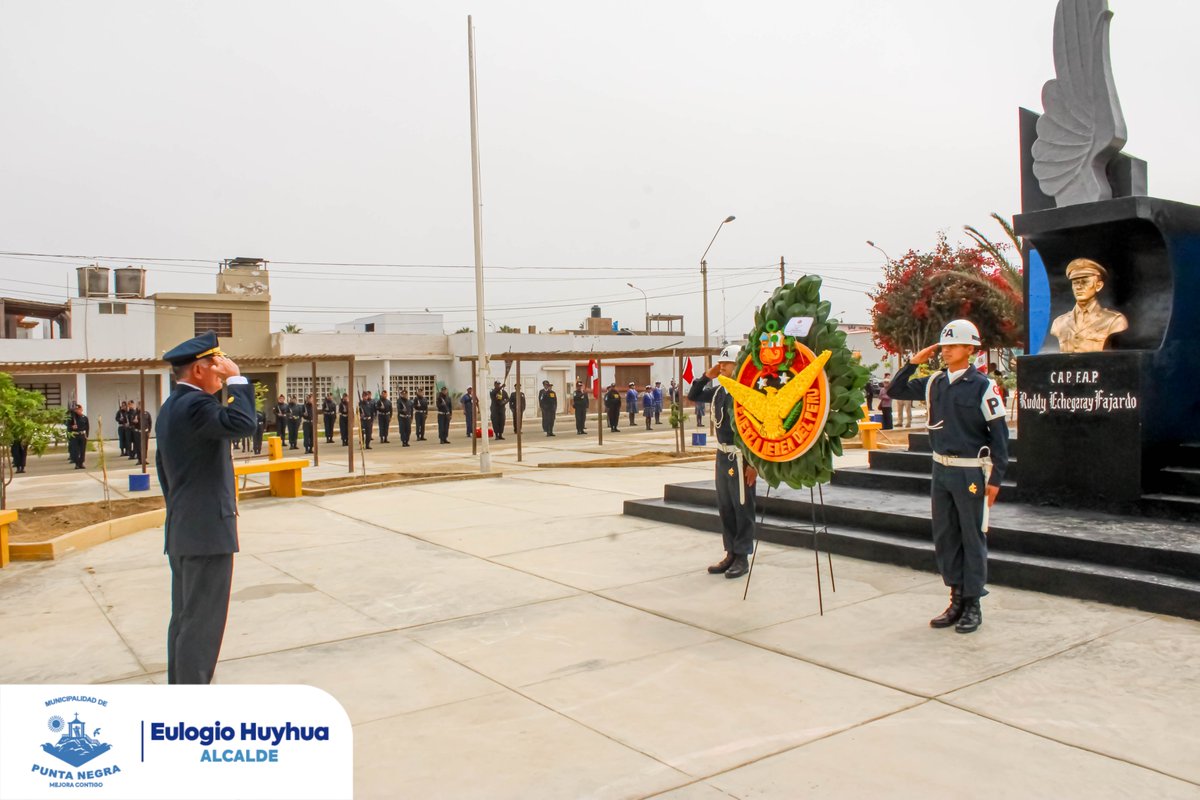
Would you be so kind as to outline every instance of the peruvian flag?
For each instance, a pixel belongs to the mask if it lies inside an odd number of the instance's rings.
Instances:
[[[689,357],[685,368],[682,375],[683,382],[691,384],[694,379],[693,365],[690,357]]]
[[[591,387],[591,391],[595,399],[599,399],[600,395],[600,384],[596,361],[593,359],[588,361],[588,375],[589,383]]]

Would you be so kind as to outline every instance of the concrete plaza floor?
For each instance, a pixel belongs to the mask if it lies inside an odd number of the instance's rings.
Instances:
[[[836,594],[822,558],[826,614],[818,616],[813,553],[770,545],[760,547],[748,601],[741,600],[744,583],[707,575],[703,567],[721,555],[716,535],[620,515],[625,498],[660,495],[665,482],[702,479],[713,468],[706,464],[634,469],[515,469],[498,479],[364,491],[322,498],[244,502],[229,626],[217,675],[218,683],[305,683],[324,688],[343,703],[356,729],[356,798],[723,798],[1200,797],[1200,623],[1000,587],[985,602],[985,626],[969,637],[927,628],[926,620],[945,605],[945,591],[933,574],[835,556]],[[0,683],[163,682],[169,575],[156,528],[51,562],[11,564],[0,576]],[[577,446],[558,437],[560,456]]]

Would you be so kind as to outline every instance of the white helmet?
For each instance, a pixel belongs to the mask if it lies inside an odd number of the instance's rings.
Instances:
[[[736,363],[740,346],[736,345],[729,345],[724,348],[716,360],[717,364],[725,362]]]
[[[970,321],[963,319],[957,319],[950,322],[943,328],[939,341],[939,345],[949,345],[964,344],[976,347],[981,346],[980,334],[976,326]]]

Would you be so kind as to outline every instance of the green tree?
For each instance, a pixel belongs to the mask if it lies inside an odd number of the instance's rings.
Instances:
[[[520,333],[520,329],[518,327],[506,325],[501,325],[498,332],[503,333]]]
[[[457,334],[465,333],[469,333],[474,332],[472,328],[468,326],[462,326],[454,332]]]
[[[39,392],[19,389],[9,374],[0,372],[0,509],[6,508],[7,485],[13,480],[13,467],[11,457],[11,443],[20,442],[36,455],[42,455],[51,443],[64,438],[65,410],[60,408],[47,408],[44,396]]]
[[[297,334],[302,333],[302,329],[297,324],[293,323],[288,323],[281,328],[281,333]]]

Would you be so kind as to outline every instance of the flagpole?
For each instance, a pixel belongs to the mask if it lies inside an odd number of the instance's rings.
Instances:
[[[472,174],[476,307],[477,369],[477,386],[486,387],[490,370],[486,344],[483,261],[482,263],[482,232],[477,115],[476,67],[472,17],[468,14],[468,44],[470,100],[470,127]],[[487,434],[488,426],[481,418],[479,422],[480,469],[483,474],[489,472],[491,467],[490,450],[490,440]],[[478,416],[482,417],[482,404]]]

